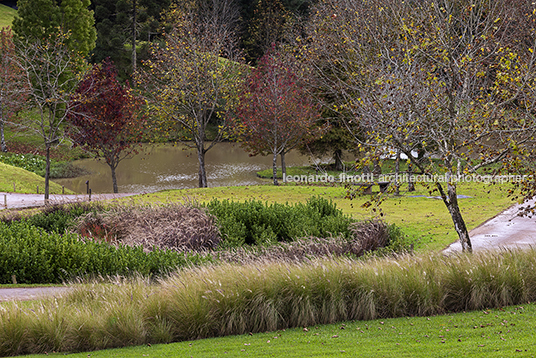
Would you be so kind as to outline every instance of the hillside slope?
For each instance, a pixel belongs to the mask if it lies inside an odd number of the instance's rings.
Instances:
[[[0,192],[13,192],[14,184],[17,193],[31,193],[35,194],[37,190],[38,185],[40,193],[44,193],[44,186],[45,182],[44,178],[23,169],[0,163]],[[56,183],[50,182],[50,194],[62,194],[62,187]],[[65,193],[71,193],[67,189]]]
[[[2,27],[6,27],[11,26],[13,19],[17,13],[18,12],[14,9],[9,7],[2,4],[0,4],[0,28]]]

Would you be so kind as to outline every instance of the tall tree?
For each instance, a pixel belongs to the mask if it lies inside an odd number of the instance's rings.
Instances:
[[[515,161],[514,149],[529,142],[534,135],[536,121],[530,117],[517,115],[511,106],[519,91],[511,91],[505,96],[503,90],[513,82],[527,83],[526,78],[535,72],[535,63],[529,56],[522,66],[509,66],[518,55],[506,40],[512,8],[508,1],[474,0],[429,0],[417,2],[407,2],[371,0],[364,2],[345,0],[323,0],[317,9],[310,34],[314,39],[314,58],[333,63],[331,68],[316,66],[320,61],[311,60],[311,66],[315,66],[326,90],[338,99],[337,110],[351,114],[346,122],[360,144],[378,149],[395,149],[405,154],[414,166],[431,180],[438,175],[445,179],[432,183],[448,210],[464,251],[472,251],[471,242],[458,202],[456,176],[459,162],[465,163],[465,173],[474,173],[485,165]],[[427,148],[439,161],[426,160],[412,154],[418,148]],[[356,128],[365,135],[357,136]]]
[[[112,62],[108,60],[101,64],[94,66],[80,83],[72,99],[71,107],[76,108],[76,111],[69,114],[67,120],[71,126],[68,133],[74,143],[90,153],[103,157],[110,168],[111,172],[114,193],[118,192],[116,169],[120,162],[133,154],[137,153],[137,145],[140,141],[143,134],[144,120],[140,115],[143,102],[141,98],[134,95],[128,85],[122,85],[119,81],[117,71]]]
[[[237,112],[237,120],[234,126],[244,144],[253,154],[271,154],[273,159],[273,184],[278,186],[277,175],[277,156],[281,155],[282,169],[283,175],[286,175],[284,157],[289,151],[312,137],[317,122],[320,118],[319,108],[308,94],[289,64],[276,51],[270,51],[261,58],[257,67],[248,78],[239,101]]]
[[[45,191],[45,200],[49,200],[50,158],[51,148],[59,143],[63,137],[63,126],[68,115],[74,109],[70,100],[79,82],[79,73],[83,63],[80,53],[69,49],[62,36],[50,35],[52,36],[41,41],[37,40],[22,43],[17,47],[21,66],[23,68],[27,85],[30,104],[36,109],[38,114],[36,118],[30,118],[31,123],[27,123],[27,127],[32,130],[43,139],[46,152]]]
[[[187,146],[196,149],[199,163],[199,187],[207,187],[207,176],[205,168],[205,153],[221,141],[226,130],[226,125],[224,113],[227,101],[233,96],[242,77],[243,66],[238,62],[240,58],[236,49],[235,28],[238,14],[233,0],[195,1],[189,0],[181,3],[169,11],[167,22],[172,25],[172,30],[164,35],[164,41],[161,46],[155,45],[152,50],[152,59],[146,63],[146,69],[139,83],[148,86],[145,91],[150,97],[152,110],[163,121],[172,124],[185,135],[181,138]],[[207,128],[212,122],[217,129],[215,136],[207,143]]]
[[[247,50],[248,60],[253,61],[262,57],[266,51],[270,49],[272,44],[280,42],[285,32],[285,27],[291,15],[284,7],[280,0],[258,0],[248,27],[246,37],[244,44]]]
[[[22,108],[26,100],[28,90],[23,71],[19,64],[16,53],[11,31],[8,29],[2,28],[0,31],[0,150],[7,153],[7,147],[5,139],[4,130],[5,124],[9,122],[16,112]]]
[[[146,44],[161,35],[161,13],[169,7],[171,0],[92,0],[92,8],[95,12],[95,21],[98,35],[96,45],[91,60],[98,63],[109,57],[113,60],[118,69],[120,78],[124,80],[130,78],[140,60],[146,59],[142,55],[146,52],[139,50],[147,47]]]
[[[68,38],[62,38],[66,45],[72,50],[79,52],[84,56],[88,56],[95,46],[96,36],[96,31],[94,23],[93,11],[89,10],[90,0],[63,0],[59,2],[55,0],[19,0],[17,4],[18,6],[18,13],[13,22],[13,31],[22,42],[31,42],[35,40],[41,41],[54,35],[62,37],[65,34],[69,33]]]

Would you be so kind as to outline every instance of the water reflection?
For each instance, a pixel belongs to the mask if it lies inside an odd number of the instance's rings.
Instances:
[[[120,192],[151,192],[168,189],[194,188],[198,186],[198,162],[196,152],[181,145],[156,145],[145,147],[144,152],[120,163],[117,169],[118,188]],[[261,179],[256,176],[257,171],[271,168],[271,157],[251,157],[238,145],[234,143],[220,143],[206,153],[206,167],[209,186],[251,185],[267,183],[271,181]],[[110,170],[105,162],[92,159],[84,159],[74,163],[93,174],[71,179],[55,179],[58,183],[78,193],[86,193],[86,183],[88,179],[93,193],[112,193],[112,183]],[[312,163],[309,156],[304,156],[295,150],[285,156],[287,166],[300,165],[308,165]]]

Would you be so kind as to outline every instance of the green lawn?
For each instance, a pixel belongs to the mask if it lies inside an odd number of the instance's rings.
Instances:
[[[338,186],[319,186],[286,184],[279,186],[268,185],[237,187],[222,187],[199,189],[174,190],[144,195],[131,200],[139,202],[163,202],[181,200],[195,200],[203,202],[216,198],[243,201],[252,199],[274,202],[304,202],[313,195],[319,195],[332,200],[346,213],[360,219],[379,217],[388,222],[397,224],[404,230],[406,234],[420,238],[419,250],[437,250],[442,249],[457,239],[449,213],[441,200],[426,198],[431,195],[425,186],[417,185],[417,191],[409,193],[404,191],[401,196],[386,195],[387,199],[379,207],[363,208],[362,205],[372,197],[368,195],[363,195],[351,200],[345,198],[346,188]],[[459,200],[462,213],[469,229],[474,228],[513,204],[506,194],[511,184],[495,185],[476,183],[464,183],[459,185],[459,194],[472,197]]]
[[[394,357],[536,357],[536,305],[530,304],[501,309],[428,317],[411,317],[340,323],[330,325],[293,329],[282,331],[190,341],[164,345],[142,346],[73,354],[68,355],[73,358],[138,357],[282,357]],[[43,357],[46,355],[31,355],[27,358]],[[49,354],[48,356],[63,356],[64,354]]]
[[[37,186],[39,186],[39,192],[44,194],[45,179],[31,172],[2,163],[0,163],[0,191],[7,192],[13,192],[15,186],[15,192],[20,193],[31,193],[35,194],[37,191]],[[54,182],[50,182],[50,194],[62,194],[62,187]],[[72,191],[66,189],[65,194],[72,194]]]
[[[17,13],[18,12],[14,9],[10,7],[0,4],[0,28],[2,27],[6,27],[11,26],[14,17]]]

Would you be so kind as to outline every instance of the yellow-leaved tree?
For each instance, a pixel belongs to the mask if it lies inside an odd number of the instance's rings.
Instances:
[[[316,69],[320,89],[332,98],[333,109],[346,116],[346,126],[354,135],[357,145],[387,154],[394,151],[404,153],[433,191],[437,192],[448,210],[464,251],[472,251],[469,234],[458,203],[457,184],[463,175],[481,174],[480,169],[493,164],[495,169],[507,168],[517,161],[534,138],[536,122],[525,95],[534,87],[534,38],[526,37],[528,42],[522,44],[512,36],[521,21],[533,30],[534,4],[520,11],[523,1],[489,0],[429,0],[403,2],[392,0],[369,0],[356,2],[349,0],[322,0],[316,7],[307,38],[309,64]]]
[[[227,107],[235,96],[244,75],[245,66],[240,63],[241,59],[236,43],[235,30],[239,18],[237,8],[232,0],[187,0],[172,6],[167,14],[166,20],[170,30],[164,34],[162,42],[153,46],[151,50],[151,59],[145,63],[139,78],[139,83],[145,87],[151,113],[158,118],[163,127],[175,127],[181,134],[180,140],[197,151],[199,166],[199,187],[207,187],[207,174],[205,168],[205,153],[222,140],[227,127],[225,112]],[[215,129],[212,138],[207,142],[207,130],[210,126]]]

